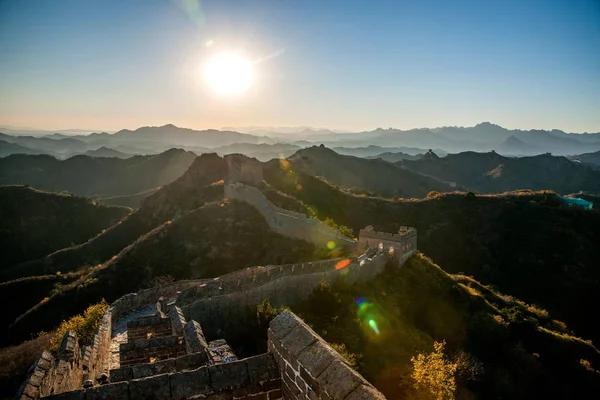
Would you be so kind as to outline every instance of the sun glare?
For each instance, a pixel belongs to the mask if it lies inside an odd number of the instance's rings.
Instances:
[[[232,96],[239,95],[246,91],[253,83],[254,76],[252,64],[247,60],[238,54],[232,53],[222,53],[211,58],[204,67],[204,79],[206,83],[215,94],[226,96]]]

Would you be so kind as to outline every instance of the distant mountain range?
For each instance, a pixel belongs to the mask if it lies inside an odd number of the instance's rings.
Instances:
[[[172,149],[160,154],[148,156],[136,156],[125,159],[115,158],[100,158],[81,155],[64,160],[59,160],[49,155],[30,155],[16,154],[0,159],[0,185],[13,184],[27,184],[40,189],[59,192],[66,191],[79,195],[89,196],[98,199],[126,195],[132,195],[160,187],[173,181],[182,175],[188,168],[196,157],[194,153],[179,149]],[[126,203],[129,207],[134,204]]]
[[[584,191],[595,193],[600,193],[600,172],[580,163],[574,162],[564,157],[545,154],[534,156],[517,158],[506,157],[494,152],[485,153],[465,152],[439,157],[432,152],[428,152],[418,160],[402,160],[398,164],[413,171],[436,177],[445,181],[455,182],[460,186],[479,193],[499,193],[507,191],[520,189],[543,190],[553,190],[562,194]]]
[[[296,146],[300,148],[323,144],[343,154],[371,157],[388,152],[402,152],[414,155],[433,149],[439,154],[467,151],[488,152],[494,150],[501,154],[509,156],[522,156],[548,153],[571,156],[600,150],[600,133],[587,133],[583,134],[569,133],[559,130],[510,130],[485,121],[473,127],[448,127],[401,130],[392,128],[350,133],[310,127],[251,127],[239,128],[243,133],[229,128],[222,130],[197,130],[178,127],[171,124],[158,127],[142,127],[135,130],[124,129],[112,134],[107,132],[84,134],[54,133],[43,136],[36,130],[32,135],[15,134],[14,128],[0,135],[0,140],[27,148],[4,149],[1,154],[7,155],[12,152],[41,152],[61,158],[65,158],[103,147],[129,154],[156,154],[174,147],[193,151],[198,154],[216,151],[220,154],[226,154],[218,148],[243,144],[264,146],[254,153],[261,159],[282,157],[274,146]],[[375,152],[375,147],[381,147],[381,151]],[[364,152],[352,149],[365,148]],[[241,151],[247,151],[242,145]]]

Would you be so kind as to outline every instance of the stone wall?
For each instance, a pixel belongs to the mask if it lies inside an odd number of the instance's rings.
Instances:
[[[326,225],[316,218],[309,218],[302,214],[280,208],[273,205],[264,195],[261,191],[254,187],[245,185],[240,183],[228,184],[224,186],[224,196],[229,199],[233,199],[246,202],[254,206],[263,216],[271,228],[275,231],[284,235],[305,240],[321,247],[327,246],[328,242],[332,241],[338,246],[350,247],[353,251],[357,245],[354,241],[341,235],[338,231]]]
[[[258,356],[248,358],[230,363],[202,367],[189,371],[166,373],[148,377],[98,386],[87,390],[80,390],[49,397],[46,399],[57,400],[94,400],[107,399],[140,400],[156,399],[173,400],[196,398],[211,400],[237,399],[274,400],[282,398],[281,389],[281,382],[277,366],[271,354],[263,354]]]
[[[108,359],[110,346],[111,324],[111,315],[110,310],[104,315],[102,323],[93,339],[92,345],[81,347],[75,334],[71,331],[65,333],[58,355],[55,359],[50,352],[44,351],[36,360],[30,368],[24,382],[17,393],[17,399],[25,400],[36,399],[53,394],[80,389],[84,380],[93,379],[103,372],[108,372]]]
[[[248,316],[255,314],[257,305],[265,299],[269,299],[272,305],[277,307],[285,305],[292,306],[308,298],[321,281],[331,283],[341,278],[351,284],[358,281],[367,281],[382,272],[388,259],[387,255],[378,252],[373,258],[365,257],[331,260],[324,262],[297,264],[267,268],[263,267],[262,273],[256,274],[252,280],[230,280],[223,277],[203,286],[188,289],[192,294],[188,295],[185,290],[176,300],[188,320],[193,319],[201,324],[207,337],[219,338],[228,336],[228,332],[234,332],[242,323],[247,323]],[[224,294],[215,294],[216,290]]]
[[[182,338],[175,336],[167,336],[163,337],[159,337],[146,340],[136,340],[132,342],[121,343],[119,348],[120,356],[120,366],[125,366],[152,362],[171,358],[175,358],[186,354],[186,349],[185,344]]]
[[[283,397],[287,400],[314,399],[377,400],[385,400],[384,396],[359,374],[350,367],[342,356],[334,350],[318,335],[299,318],[290,311],[286,311],[274,319],[271,323],[268,332],[268,350],[273,356],[278,366],[281,378],[281,386]]]

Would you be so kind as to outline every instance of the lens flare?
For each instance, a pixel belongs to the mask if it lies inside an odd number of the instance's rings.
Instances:
[[[280,165],[282,169],[287,169],[289,166],[289,161],[285,160],[286,159],[281,159],[280,161]]]
[[[380,332],[379,331],[376,321],[372,319],[371,318],[368,322],[369,325],[378,336]]]
[[[339,261],[336,265],[335,268],[337,270],[338,270],[342,269],[348,266],[352,262],[348,259],[347,259]]]
[[[298,191],[302,190],[302,185],[301,184],[297,184],[296,188]]]
[[[334,241],[330,241],[327,243],[327,247],[330,251],[331,250],[335,249],[336,245]]]

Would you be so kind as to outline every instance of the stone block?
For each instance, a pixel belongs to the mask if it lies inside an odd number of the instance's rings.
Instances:
[[[174,372],[176,371],[176,359],[168,359],[166,360],[160,361],[153,364],[153,374],[157,375],[162,374]]]
[[[265,391],[269,391],[279,389],[281,388],[281,378],[278,376],[277,378],[269,380],[264,381],[260,383],[261,388]]]
[[[313,378],[318,377],[332,362],[338,358],[332,348],[322,341],[317,341],[306,348],[299,354],[298,361]]]
[[[49,370],[53,364],[54,358],[48,351],[43,351],[43,352],[38,359],[36,365],[41,368],[45,370]]]
[[[163,375],[158,375],[130,381],[129,388],[130,400],[167,400],[171,399],[170,383],[169,374],[161,374]]]
[[[118,382],[114,383],[102,385],[91,388],[86,391],[86,400],[129,400],[129,382]]]
[[[343,399],[358,386],[363,383],[363,379],[357,372],[341,361],[336,359],[329,365],[317,379],[321,387],[331,398],[338,399]]]
[[[359,386],[348,395],[345,400],[385,400],[385,396],[373,387],[369,385],[364,384]]]
[[[190,354],[179,357],[175,360],[175,369],[178,371],[193,369],[208,365],[209,358],[207,353],[205,349],[204,351],[198,353]]]
[[[212,388],[216,391],[236,388],[245,385],[248,381],[248,376],[246,368],[246,364],[242,361],[239,361],[230,363],[220,364],[209,367]]]
[[[137,379],[146,377],[154,375],[154,364],[146,363],[141,364],[133,365],[131,368],[133,375],[133,379]]]
[[[246,358],[244,361],[247,367],[248,375],[250,382],[260,382],[274,379],[279,377],[278,368],[271,354],[266,353],[257,356]]]
[[[66,392],[58,394],[45,397],[42,398],[42,400],[84,400],[86,391],[84,390],[76,390],[74,391]]]
[[[319,337],[307,326],[305,324],[301,324],[292,330],[291,332],[281,339],[281,343],[282,347],[286,349],[290,354],[296,357],[307,347],[317,341]]]
[[[133,370],[129,367],[122,367],[124,368],[111,369],[110,372],[109,376],[110,380],[111,383],[118,382],[129,381],[133,379]]]
[[[208,344],[199,323],[193,320],[187,322],[184,328],[184,334],[186,345],[187,353],[190,354],[194,353],[199,352],[208,347]]]
[[[267,393],[268,395],[268,400],[277,400],[282,398],[282,393],[281,389],[275,389],[277,390],[272,390]]]
[[[209,370],[206,366],[195,370],[170,374],[170,378],[171,396],[173,400],[185,399],[198,394],[207,393],[211,391]]]
[[[275,338],[281,339],[289,333],[296,327],[300,324],[300,319],[291,312],[287,310],[273,319],[269,325],[269,329],[273,334]]]

